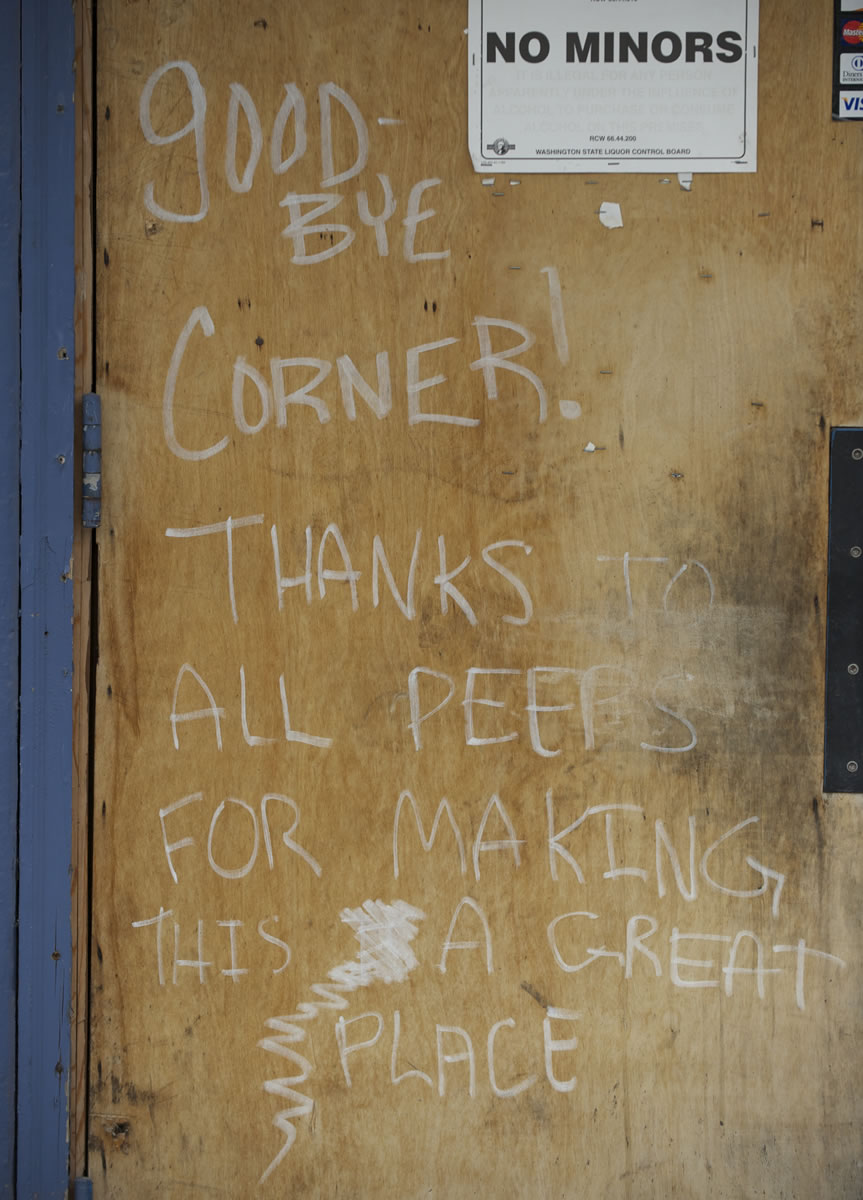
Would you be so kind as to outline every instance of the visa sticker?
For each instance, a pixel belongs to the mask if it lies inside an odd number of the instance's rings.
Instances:
[[[845,119],[863,119],[863,91],[840,91],[839,98],[839,108],[838,117]]]

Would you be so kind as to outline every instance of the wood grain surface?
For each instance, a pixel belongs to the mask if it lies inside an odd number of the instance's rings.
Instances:
[[[98,1196],[602,1197],[856,1197],[860,1178],[860,803],[820,792],[829,427],[862,422],[855,351],[860,327],[860,125],[830,122],[831,5],[762,3],[758,173],[696,176],[690,193],[662,176],[504,176],[486,187],[467,156],[466,11],[444,0],[299,4],[105,0],[98,10],[96,362],[106,445],[96,725],[90,1165]],[[596,213],[604,200],[621,204],[623,229],[605,229]]]

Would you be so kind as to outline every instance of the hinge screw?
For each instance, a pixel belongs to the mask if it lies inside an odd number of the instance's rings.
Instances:
[[[846,768],[849,773],[856,773],[858,770],[858,764],[855,760],[851,760],[846,764]]]
[[[848,665],[847,670],[850,675],[855,676],[859,673],[859,668],[858,664],[852,662]]]
[[[858,461],[863,459],[863,449],[859,448],[854,448],[851,455],[854,460]]]
[[[860,546],[853,546],[850,550],[850,554],[852,558],[860,558],[863,553]]]

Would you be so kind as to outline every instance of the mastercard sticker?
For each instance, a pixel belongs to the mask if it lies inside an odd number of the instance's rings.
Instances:
[[[842,40],[848,44],[857,46],[863,44],[863,23],[857,20],[849,20],[844,25],[842,29]]]

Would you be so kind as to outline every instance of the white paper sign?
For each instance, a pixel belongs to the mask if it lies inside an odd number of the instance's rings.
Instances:
[[[505,172],[603,172],[756,171],[758,0],[529,0],[469,0],[469,143],[475,170]]]

